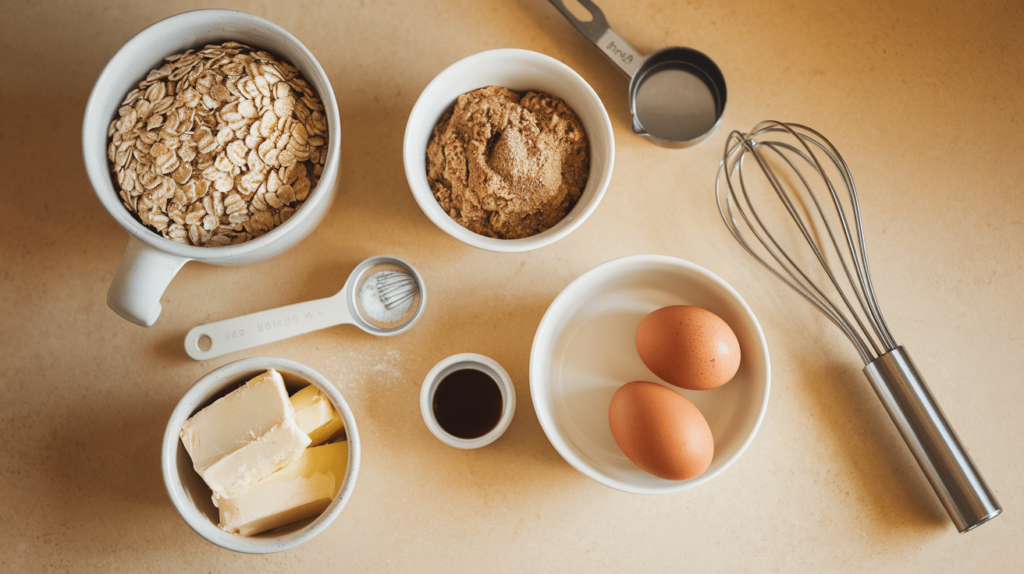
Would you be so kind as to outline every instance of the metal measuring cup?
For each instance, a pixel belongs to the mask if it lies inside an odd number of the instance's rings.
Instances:
[[[562,0],[549,0],[567,19],[630,79],[629,96],[633,132],[660,146],[671,148],[685,148],[699,143],[712,133],[719,123],[725,108],[727,93],[724,76],[716,64],[700,51],[682,47],[670,47],[659,50],[644,58],[609,26],[603,13],[591,0],[576,0],[593,16],[590,21],[581,21],[568,9]]]

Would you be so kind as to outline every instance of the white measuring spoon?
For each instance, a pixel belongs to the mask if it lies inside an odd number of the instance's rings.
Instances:
[[[387,256],[376,256],[361,262],[349,276],[343,289],[331,297],[290,305],[195,327],[185,336],[185,350],[194,360],[204,360],[243,350],[341,324],[353,324],[368,333],[379,336],[397,335],[410,329],[422,316],[426,300],[425,284],[417,270],[401,259]],[[364,282],[378,272],[389,270],[407,273],[415,279],[418,290],[409,309],[401,318],[391,323],[380,322],[368,315],[359,302],[359,294]]]

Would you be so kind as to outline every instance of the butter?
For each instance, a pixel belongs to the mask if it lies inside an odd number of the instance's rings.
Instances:
[[[310,446],[316,446],[329,440],[340,433],[344,427],[343,421],[329,399],[314,385],[309,385],[291,396],[290,401],[294,409],[296,424],[308,435],[311,440]]]
[[[226,497],[242,493],[258,481],[299,457],[309,443],[309,437],[295,424],[294,413],[280,374],[273,370],[269,370],[210,405],[192,417],[183,425],[180,436],[197,472],[212,490],[215,496]]]
[[[234,496],[245,492],[261,479],[270,475],[300,457],[310,443],[310,439],[295,423],[294,419],[288,418],[254,441],[223,457],[199,473],[215,495],[222,497]]]
[[[259,481],[245,493],[229,498],[214,496],[214,502],[219,510],[221,529],[248,537],[322,513],[338,493],[346,472],[348,456],[348,442],[338,442],[305,449],[300,457],[282,469]]]

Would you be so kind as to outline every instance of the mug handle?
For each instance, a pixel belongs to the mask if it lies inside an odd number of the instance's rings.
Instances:
[[[127,249],[107,294],[107,304],[115,312],[122,317],[136,324],[147,327],[153,325],[161,311],[160,299],[172,279],[188,259],[164,253],[149,246],[130,235]]]

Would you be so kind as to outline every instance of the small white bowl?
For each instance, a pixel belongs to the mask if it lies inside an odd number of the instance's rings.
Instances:
[[[256,554],[278,552],[296,547],[320,533],[341,513],[354,488],[360,464],[360,441],[355,419],[345,400],[332,384],[319,373],[297,362],[278,358],[257,357],[245,359],[224,365],[203,377],[185,394],[172,413],[164,435],[161,457],[162,472],[166,488],[173,504],[187,524],[203,537],[214,544],[233,551]],[[275,369],[280,373],[290,394],[311,383],[328,397],[343,420],[348,443],[348,461],[345,476],[337,496],[321,515],[249,537],[229,533],[219,528],[219,514],[211,499],[212,493],[201,477],[194,470],[191,459],[180,440],[179,433],[186,420],[203,408],[268,369]]]
[[[421,389],[420,403],[422,416],[426,425],[434,436],[449,446],[462,449],[473,449],[483,447],[497,440],[508,428],[514,415],[516,400],[515,390],[511,378],[501,365],[489,357],[471,353],[464,353],[451,356],[438,363],[427,375]],[[443,429],[434,416],[433,407],[434,395],[439,383],[448,375],[461,369],[475,369],[488,375],[498,386],[502,394],[503,403],[501,416],[495,428],[482,436],[470,439],[453,436]]]
[[[532,399],[540,423],[549,440],[564,459],[580,472],[610,487],[635,494],[662,494],[680,491],[707,482],[729,467],[749,445],[761,424],[767,405],[770,382],[770,367],[766,341],[757,320],[739,294],[717,276],[694,264],[668,256],[638,255],[613,260],[597,266],[576,279],[558,295],[544,315],[536,333],[530,357],[530,383]],[[648,474],[628,460],[613,440],[608,420],[610,398],[619,387],[634,380],[660,381],[640,359],[635,347],[635,332],[644,316],[661,307],[680,304],[695,305],[716,313],[733,329],[741,347],[741,364],[735,378],[720,388],[707,391],[690,391],[666,385],[692,401],[706,418],[714,437],[715,453],[709,468],[702,475],[685,481],[671,481]]]
[[[519,49],[499,49],[478,53],[456,62],[440,73],[423,91],[410,114],[404,137],[403,153],[406,176],[415,199],[428,218],[442,230],[463,242],[482,249],[498,252],[522,252],[549,245],[573,231],[595,210],[610,183],[615,154],[613,130],[607,113],[598,95],[581,76],[561,62],[543,54]],[[495,239],[471,232],[450,218],[437,202],[427,181],[426,150],[433,129],[442,116],[461,94],[492,85],[518,91],[534,90],[548,93],[564,100],[580,119],[588,136],[590,148],[590,172],[588,181],[576,206],[555,226],[534,236],[518,239]]]

